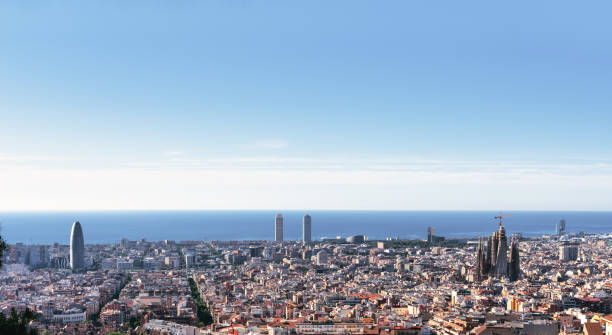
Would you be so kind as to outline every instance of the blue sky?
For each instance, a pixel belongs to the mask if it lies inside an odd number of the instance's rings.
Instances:
[[[259,1],[74,1],[1,2],[0,6],[0,181],[6,186],[0,201],[1,210],[240,208],[308,209],[612,209],[612,40],[611,5],[606,2],[577,3],[568,1],[516,2],[504,4],[489,2]]]

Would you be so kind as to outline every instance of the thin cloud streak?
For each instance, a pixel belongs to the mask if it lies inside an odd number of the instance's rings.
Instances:
[[[107,161],[95,156],[77,159],[73,157],[45,155],[9,155],[0,153],[0,170],[27,169],[40,171],[70,169],[74,170],[113,169],[121,168],[165,171],[174,170],[201,170],[264,171],[292,170],[297,171],[364,171],[458,173],[466,174],[475,173],[505,174],[514,173],[529,175],[598,175],[603,176],[612,175],[612,162],[605,160],[569,160],[547,163],[524,161],[470,160],[447,160],[416,157],[397,158],[379,157],[294,157],[270,156],[212,157],[189,156],[184,150],[169,150],[154,159],[135,161]]]
[[[180,156],[185,154],[185,151],[181,150],[168,150],[161,153],[163,154],[161,155],[165,156],[169,156],[171,157],[176,156]]]
[[[248,148],[257,149],[280,149],[287,148],[289,145],[288,141],[282,139],[270,138],[268,139],[263,139],[256,141],[252,144],[247,146]]]
[[[354,209],[377,209],[381,210],[402,209],[494,209],[507,208],[530,209],[552,209],[611,210],[608,199],[612,198],[612,175],[595,175],[583,176],[548,173],[537,174],[513,171],[501,173],[473,172],[410,171],[231,170],[192,170],[172,169],[156,170],[125,168],[88,170],[70,169],[22,170],[0,170],[0,182],[4,186],[0,197],[0,210],[89,209],[267,209],[271,208]]]
[[[0,164],[0,184],[4,188],[0,195],[0,210],[137,209],[344,209],[420,209],[424,210],[447,209],[499,209],[503,208],[542,209],[611,210],[609,201],[612,197],[612,164],[600,161],[549,163],[544,164],[525,161],[472,161],[411,158],[398,159],[367,157],[322,158],[269,156],[233,157],[169,157],[154,160],[87,167],[92,164],[42,164],[38,161],[21,164]]]
[[[321,170],[340,171],[381,171],[444,172],[467,173],[477,172],[500,173],[514,172],[538,175],[547,173],[577,175],[587,175],[591,174],[604,175],[612,175],[612,164],[605,162],[593,162],[571,163],[548,164],[513,161],[504,162],[494,161],[466,161],[415,159],[368,159],[340,158],[330,159],[278,157],[230,157],[228,158],[210,158],[206,159],[190,158],[173,158],[163,161],[135,162],[126,163],[125,167],[136,168],[179,169],[212,170],[219,169],[246,170],[286,170],[317,171]]]
[[[27,163],[34,162],[55,161],[62,161],[67,160],[67,157],[61,156],[37,155],[15,155],[0,153],[0,163],[6,163],[4,162],[13,163]]]

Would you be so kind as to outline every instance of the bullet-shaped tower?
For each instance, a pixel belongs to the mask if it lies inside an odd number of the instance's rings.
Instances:
[[[71,232],[70,245],[70,265],[73,270],[84,269],[85,265],[85,253],[83,231],[81,225],[79,221],[75,221],[72,226]]]

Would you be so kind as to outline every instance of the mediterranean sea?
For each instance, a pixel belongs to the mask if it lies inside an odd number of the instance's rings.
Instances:
[[[82,225],[86,244],[114,243],[125,237],[134,240],[145,238],[149,241],[174,240],[272,240],[274,236],[273,224],[276,211],[265,210],[257,211],[122,211],[52,212],[0,212],[1,229],[0,234],[8,243],[47,244],[55,243],[68,244],[72,222],[78,220]],[[307,213],[312,216],[312,239],[343,237],[359,234],[366,234],[370,240],[390,237],[403,239],[414,238],[425,238],[427,227],[434,226],[437,235],[453,238],[487,236],[497,229],[497,223],[493,218],[499,212],[489,211],[291,211],[278,211],[284,215],[284,240],[301,240],[302,216]],[[556,223],[565,218],[568,232],[612,233],[612,212],[576,211],[507,211],[513,215],[504,219],[504,225],[509,233],[521,233],[526,236],[530,236],[554,233]]]

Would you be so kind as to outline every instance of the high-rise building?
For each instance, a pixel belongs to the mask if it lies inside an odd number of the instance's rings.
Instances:
[[[444,241],[445,238],[441,236],[436,236],[435,233],[435,228],[430,226],[427,230],[427,239],[428,243],[434,243],[442,241]]]
[[[573,261],[577,260],[578,256],[578,245],[576,244],[564,244],[559,247],[559,260],[564,261]]]
[[[282,242],[283,240],[283,218],[282,214],[277,214],[275,217],[275,241],[278,242]]]
[[[311,216],[307,214],[303,216],[303,243],[307,243],[311,242]]]
[[[435,230],[434,228],[430,226],[427,230],[427,240],[429,243],[433,242],[433,236],[435,236]]]
[[[121,247],[126,249],[130,247],[129,246],[130,244],[128,239],[126,238],[121,238],[120,243],[120,245]]]
[[[196,258],[194,253],[190,252],[185,252],[184,255],[186,267],[192,267],[195,263]]]
[[[85,265],[85,255],[84,240],[83,233],[81,225],[79,221],[75,221],[72,226],[71,232],[70,245],[70,265],[73,270],[84,269]]]
[[[27,247],[27,250],[25,260],[25,264],[35,268],[35,267],[39,267],[47,264],[49,259],[47,246],[32,245],[32,246]]]
[[[566,231],[566,224],[565,220],[560,220],[560,221],[557,225],[556,230],[557,230],[556,232],[558,236],[564,235]]]

